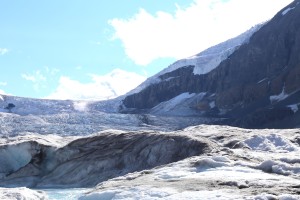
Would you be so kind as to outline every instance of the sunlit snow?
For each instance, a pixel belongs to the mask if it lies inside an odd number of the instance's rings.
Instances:
[[[294,7],[290,8],[292,7],[290,7],[286,9],[282,12],[282,15],[285,15],[292,10],[296,8]]]

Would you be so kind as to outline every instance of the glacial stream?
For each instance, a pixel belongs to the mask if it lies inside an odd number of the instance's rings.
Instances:
[[[48,196],[49,200],[76,200],[80,197],[85,193],[91,189],[81,188],[76,188],[74,189],[46,189],[41,191],[44,191]]]

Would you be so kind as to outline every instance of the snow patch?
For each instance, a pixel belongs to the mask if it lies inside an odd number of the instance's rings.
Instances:
[[[210,108],[215,108],[216,106],[215,101],[209,103]]]
[[[163,102],[164,106],[163,106],[164,111],[169,111],[173,109],[180,104],[183,100],[191,98],[196,95],[194,94],[196,93],[191,93],[191,94],[187,92],[188,93],[183,93],[177,96],[166,102]]]
[[[286,99],[289,95],[285,93],[285,87],[283,87],[283,89],[281,93],[277,95],[274,95],[270,96],[270,99],[271,103],[276,102],[282,101],[282,100]]]
[[[227,59],[238,47],[237,45],[236,47],[227,49],[219,53],[210,56],[213,57],[209,60],[209,61],[205,63],[201,63],[197,62],[200,57],[199,58],[195,57],[196,61],[195,67],[193,73],[196,75],[206,74],[213,70],[214,69],[219,66],[222,61]],[[209,59],[210,55],[207,56]],[[204,58],[203,58],[204,60],[206,59]]]
[[[196,162],[195,162],[194,166],[196,166],[198,171],[204,171],[208,169],[213,168],[224,167],[229,166],[229,162],[231,162],[227,159],[224,159],[224,157],[214,157],[210,158],[205,158],[201,159]]]
[[[294,7],[290,8],[290,7],[286,9],[282,12],[282,16],[286,15],[287,13],[296,8]]]
[[[265,78],[261,80],[256,83],[259,84],[263,82],[269,78]]]
[[[295,114],[298,110],[298,105],[296,104],[292,104],[294,105],[289,105],[286,107],[290,108]]]
[[[267,136],[256,135],[244,141],[244,142],[247,146],[253,150],[267,151],[278,152],[287,152],[296,151],[297,149],[297,147],[289,141],[285,139],[278,135],[274,134],[271,134]]]
[[[4,101],[4,99],[2,95],[0,95],[0,101]]]
[[[177,77],[169,77],[169,78],[162,80],[165,81],[169,81]]]
[[[281,194],[283,195],[277,196],[276,196],[268,194],[260,194],[262,195],[258,195],[253,198],[256,200],[269,200],[273,199],[284,200],[298,200],[300,199],[299,195]]]
[[[165,114],[171,112],[175,112],[176,115],[177,111],[175,110],[181,110],[179,109],[183,106],[183,102],[196,96],[196,94],[194,93],[189,94],[191,93],[185,92],[187,93],[183,93],[167,101],[161,103],[154,107],[152,112],[158,114]],[[178,111],[178,113],[179,113],[183,114],[185,112],[180,112]],[[205,95],[205,93],[202,94]]]
[[[289,164],[280,162],[281,161],[267,160],[263,162],[257,167],[257,168],[265,172],[272,173],[283,175],[300,174],[300,166],[293,166]]]
[[[210,157],[201,157],[188,159],[184,161],[179,162],[173,165],[172,164],[163,168],[159,169],[158,168],[154,174],[157,179],[169,181],[176,180],[185,179],[190,177],[194,177],[198,174],[202,172],[204,172],[210,169],[223,167],[230,166],[231,162],[227,157],[223,156],[214,156]],[[191,165],[186,162],[187,161],[188,161],[192,163]]]

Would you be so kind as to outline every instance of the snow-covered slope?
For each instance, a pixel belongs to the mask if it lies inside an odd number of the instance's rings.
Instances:
[[[265,24],[260,24],[253,27],[247,31],[234,38],[228,40],[219,44],[209,48],[193,56],[183,59],[177,61],[155,75],[149,78],[144,82],[136,88],[129,92],[127,95],[138,93],[149,85],[158,83],[162,80],[158,77],[160,76],[178,69],[182,67],[190,66],[194,66],[193,74],[205,74],[211,71],[217,67],[222,61],[228,58],[237,48],[243,44],[247,43],[252,35],[261,28]]]
[[[252,35],[257,31],[258,31],[263,24],[260,24],[253,27],[247,31],[234,38],[228,40],[219,44],[209,48],[200,53],[182,60],[177,61],[165,69],[160,72],[159,75],[167,73],[175,70],[181,67],[192,65],[195,66],[193,74],[205,74],[216,68],[222,61],[226,59],[241,45],[247,43]]]
[[[193,93],[183,93],[173,98],[168,101],[163,102],[159,104],[152,109],[151,110],[151,114],[157,115],[172,116],[191,116],[200,114],[194,111],[196,110],[191,109],[190,105],[194,102],[196,105],[197,101],[201,100],[204,95],[205,97],[205,93],[201,93],[197,94]]]

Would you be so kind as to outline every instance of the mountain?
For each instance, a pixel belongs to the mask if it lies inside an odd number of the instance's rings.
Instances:
[[[300,104],[300,18],[300,1],[296,0],[278,13],[267,23],[254,27],[242,35],[210,48],[192,57],[178,61],[145,82],[136,89],[132,91],[124,98],[120,107],[120,112],[127,113],[147,113],[159,115],[168,115],[175,116],[180,115],[221,118],[224,124],[250,128],[287,128],[300,127],[300,113],[298,108]]]
[[[300,129],[244,129],[230,126],[208,125],[203,124],[226,124],[254,128],[270,127],[274,128],[287,127],[299,127],[300,81],[300,0],[297,0],[282,10],[270,22],[254,27],[237,37],[210,48],[192,57],[178,61],[149,79],[126,95],[107,101],[86,101],[34,99],[0,95],[0,199],[79,199],[83,200],[98,199],[225,199],[279,199],[299,200],[300,158]]]

